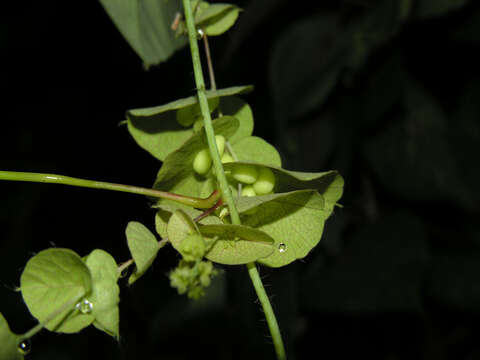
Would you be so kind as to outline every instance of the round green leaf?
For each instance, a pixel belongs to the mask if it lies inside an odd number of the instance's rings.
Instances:
[[[119,293],[120,291],[117,282],[119,274],[116,262],[112,256],[103,250],[95,249],[87,257],[86,263],[92,275],[93,285],[92,293],[88,296],[88,300],[92,303],[92,314],[95,318],[93,325],[99,329],[115,337],[119,337]]]
[[[62,312],[45,325],[48,330],[67,333],[75,333],[91,324],[95,318],[90,314],[83,314],[75,310],[75,302],[80,300],[92,291],[92,279],[90,271],[81,258],[73,250],[58,248],[51,248],[40,252],[28,261],[20,279],[20,287],[23,298],[32,315],[40,322],[44,322],[48,317],[61,309],[69,303],[73,302],[72,307]]]
[[[24,356],[18,351],[18,345],[22,337],[13,333],[12,333],[10,329],[6,320],[0,312],[0,360],[23,360]]]
[[[142,224],[138,222],[129,222],[126,229],[127,244],[131,253],[136,266],[136,271],[129,277],[129,284],[131,284],[141,277],[154,261],[159,250],[157,238]]]
[[[325,203],[323,197],[315,190],[301,190],[292,192],[252,197],[241,197],[238,201],[238,209],[240,213],[242,224],[264,232],[273,238],[275,250],[270,256],[259,259],[258,262],[271,267],[279,267],[284,266],[298,259],[304,258],[320,241],[323,231],[324,224],[330,212],[325,210]]]

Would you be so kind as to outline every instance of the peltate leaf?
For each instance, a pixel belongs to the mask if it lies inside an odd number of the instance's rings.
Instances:
[[[10,329],[8,324],[6,320],[0,312],[0,360],[23,360],[24,356],[18,351],[18,345],[21,339],[21,336],[14,334]]]
[[[177,121],[175,111],[182,108],[192,107],[197,104],[197,96],[190,96],[190,97],[174,101],[160,106],[138,109],[129,110],[126,114],[128,129],[137,144],[159,160],[164,161],[168,154],[179,148],[188,139],[193,135],[193,128],[186,128],[180,125]],[[239,86],[213,91],[207,91],[207,99],[226,97],[246,92],[253,90],[253,86]]]
[[[51,248],[40,252],[28,261],[20,279],[22,296],[30,312],[39,322],[43,322],[52,314],[71,303],[71,308],[67,309],[46,324],[46,328],[52,331],[68,333],[75,333],[91,324],[95,320],[92,314],[82,314],[75,310],[75,302],[80,300],[83,296],[89,295],[92,289],[92,276],[84,261],[73,250],[58,248]]]
[[[94,326],[110,335],[118,338],[119,334],[119,309],[118,305],[119,301],[119,288],[117,284],[118,276],[118,270],[116,262],[112,256],[103,250],[95,249],[87,256],[86,263],[92,275],[93,285],[92,293],[88,296],[88,300],[92,303],[92,314],[95,318],[93,324]]]
[[[178,49],[182,47],[186,44],[186,37],[176,37],[175,32],[171,30],[171,25],[175,18],[177,12],[182,10],[181,1],[143,0],[100,0],[100,2],[118,29],[130,45],[143,61],[146,68],[164,61],[168,58]]]
[[[242,224],[263,231],[274,239],[275,251],[269,257],[258,259],[259,263],[272,267],[279,267],[284,266],[298,259],[304,258],[319,242],[323,231],[324,224],[330,213],[326,208],[324,199],[316,190],[301,190],[292,192],[250,197],[240,197],[237,206],[241,219]]]
[[[195,24],[205,32],[209,36],[215,36],[220,35],[227,31],[231,27],[233,26],[238,17],[240,10],[237,6],[230,4],[224,4],[219,3],[215,4],[212,4],[198,12],[198,14],[195,18]]]
[[[129,284],[131,284],[144,274],[145,271],[151,266],[157,255],[159,249],[158,242],[155,236],[141,223],[132,221],[128,223],[126,230],[126,234],[128,246],[136,266],[135,272],[129,277]]]

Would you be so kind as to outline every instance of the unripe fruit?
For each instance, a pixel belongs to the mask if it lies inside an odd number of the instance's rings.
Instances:
[[[203,118],[199,117],[201,118],[197,118],[197,121],[196,119],[193,125],[193,130],[194,132],[198,132],[203,126]]]
[[[258,174],[256,167],[252,165],[242,164],[237,164],[232,170],[232,177],[236,180],[243,183],[248,184],[252,184],[257,180]]]
[[[256,181],[253,185],[253,188],[258,195],[264,195],[270,193],[273,189],[275,185],[275,176],[271,170],[267,168],[263,167],[259,169],[258,173],[258,177]]]
[[[227,154],[229,153],[224,153],[224,154],[221,159],[221,162],[224,163],[229,163],[234,162],[234,160],[231,155]]]
[[[221,158],[224,153],[225,144],[225,140],[224,136],[220,135],[216,135],[215,137],[217,148],[220,156]]]
[[[242,190],[241,195],[244,196],[248,197],[252,197],[257,195],[252,185],[247,185],[242,188]]]
[[[206,174],[209,170],[211,166],[212,162],[212,160],[208,149],[204,149],[200,151],[199,151],[196,156],[193,162],[193,167],[194,171],[201,175],[202,175]]]

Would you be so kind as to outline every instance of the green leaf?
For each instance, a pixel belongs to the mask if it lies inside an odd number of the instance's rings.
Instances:
[[[92,279],[90,271],[81,258],[73,250],[58,248],[51,248],[40,252],[28,261],[20,279],[20,287],[23,298],[32,315],[42,324],[49,316],[71,302],[79,301],[83,297],[89,295],[92,289]],[[71,309],[67,309],[45,325],[48,330],[67,333],[75,333],[91,324],[95,318],[90,314],[82,314],[75,310],[75,304],[73,303]]]
[[[224,115],[229,115],[235,117],[239,122],[239,128],[235,133],[229,140],[230,143],[233,144],[242,139],[246,137],[251,136],[254,128],[253,113],[249,105],[238,96],[229,96],[221,99],[221,109]]]
[[[0,312],[0,360],[23,360],[24,356],[20,353],[18,349],[18,345],[21,340],[21,336],[14,334],[10,329],[8,324],[6,320]]]
[[[128,129],[137,144],[159,160],[164,161],[168,154],[179,148],[181,145],[193,135],[193,129],[181,126],[177,121],[175,110],[194,106],[198,103],[195,95],[190,97],[174,101],[160,106],[138,109],[129,110],[126,114]],[[239,86],[213,91],[207,91],[207,99],[226,97],[247,92],[252,90],[253,86]]]
[[[166,60],[177,50],[186,45],[186,37],[176,37],[175,32],[171,30],[171,25],[175,18],[177,12],[182,10],[181,1],[143,0],[100,0],[100,2],[118,29],[130,45],[143,61],[146,68]]]
[[[120,291],[117,282],[119,274],[116,262],[112,256],[103,250],[95,249],[87,256],[86,263],[92,275],[93,285],[92,293],[88,296],[88,300],[92,303],[92,314],[95,318],[93,325],[100,330],[105,332],[110,335],[118,338],[119,334],[119,293]]]
[[[141,277],[154,261],[157,255],[159,249],[158,242],[155,236],[141,223],[132,221],[128,223],[126,230],[126,234],[128,246],[136,266],[135,272],[129,277],[129,284],[131,284]]]
[[[200,232],[208,242],[213,244],[205,256],[208,259],[217,263],[229,265],[236,265],[249,263],[266,257],[272,254],[275,249],[273,245],[274,241],[270,236],[263,232],[253,228],[243,225],[217,224],[215,225],[204,225],[199,227]]]
[[[210,260],[219,263],[231,265],[242,264],[248,263],[269,255],[274,251],[273,245],[273,239],[266,234],[254,229],[241,225],[215,224],[217,225],[204,225],[200,227],[200,232],[206,239],[210,247],[205,257]],[[169,219],[167,230],[169,239],[173,246],[177,251],[181,252],[184,239],[193,234],[198,233],[199,229],[189,216],[181,210],[177,210]]]
[[[227,31],[231,27],[233,26],[238,17],[240,10],[237,6],[230,4],[224,4],[219,3],[215,4],[212,4],[201,11],[195,17],[195,25],[200,28],[209,36],[215,36],[220,35]]]
[[[275,250],[270,256],[258,260],[259,263],[272,267],[279,267],[284,266],[298,259],[304,258],[320,241],[323,230],[324,224],[331,212],[326,209],[326,203],[321,195],[316,190],[301,190],[292,192],[251,197],[239,197],[237,209],[240,213],[242,224],[263,231],[274,239]]]
[[[458,10],[467,4],[470,0],[418,0],[416,7],[416,16],[420,18],[425,18],[439,16],[444,15],[452,11]]]
[[[169,191],[184,195],[199,196],[205,192],[206,187],[209,191],[212,187],[212,180],[208,181],[208,177],[202,176],[195,173],[192,166],[194,158],[199,151],[208,147],[205,132],[202,130],[192,136],[181,148],[167,156],[157,176],[154,187],[163,191]],[[231,135],[233,135],[238,127],[238,120],[229,116],[225,116],[214,121],[213,123],[215,134],[222,135],[228,140]],[[168,200],[159,199],[158,204],[168,203]],[[182,207],[180,204],[176,207]]]
[[[281,159],[279,154],[277,150],[271,145],[267,142],[261,138],[253,136],[249,136],[242,139],[238,141],[232,146],[234,151],[237,156],[239,161],[254,161],[259,164],[269,165],[274,166],[281,167]]]

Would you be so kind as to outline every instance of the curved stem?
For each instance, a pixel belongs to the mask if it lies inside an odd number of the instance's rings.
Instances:
[[[202,209],[208,209],[214,206],[221,196],[220,191],[215,191],[206,199],[198,198],[146,188],[121,184],[82,179],[53,174],[27,172],[5,171],[0,171],[0,180],[18,181],[61,184],[82,187],[110,190],[138,194],[153,197],[171,200],[192,207]]]
[[[223,198],[229,209],[231,219],[233,224],[241,224],[240,216],[236,208],[230,188],[224,172],[216,144],[205,88],[197,40],[197,33],[195,27],[190,0],[183,0],[183,4],[189,40],[199,104],[204,121],[204,126],[211,155]],[[263,308],[264,312],[274,344],[277,357],[280,360],[286,359],[286,355],[279,327],[276,318],[257,269],[254,263],[247,264],[248,271],[258,297]]]

